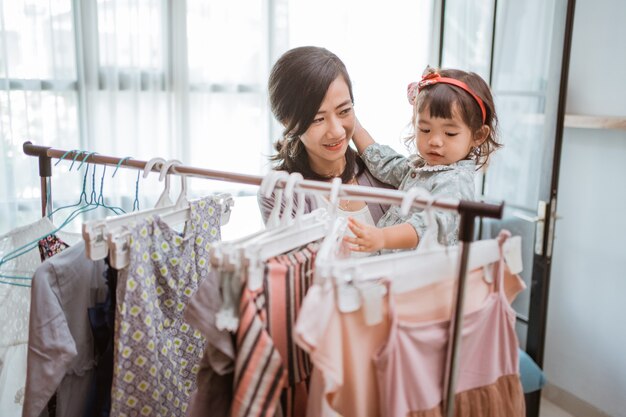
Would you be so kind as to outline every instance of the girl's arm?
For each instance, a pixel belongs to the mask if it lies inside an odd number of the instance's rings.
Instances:
[[[364,152],[367,147],[375,143],[376,143],[367,130],[364,129],[360,123],[357,117],[355,131],[352,138],[357,148],[358,153],[361,154]]]
[[[443,198],[447,197],[471,201],[475,200],[474,169],[456,169],[449,171],[442,171],[438,173],[430,191],[431,195],[437,198]],[[458,243],[459,224],[460,217],[456,211],[446,210],[442,210],[434,208],[431,215],[436,228],[439,243],[446,246],[455,245]],[[423,209],[413,208],[411,216],[405,221],[409,224],[414,227],[418,236],[423,236],[427,229],[427,219],[428,215]]]
[[[345,237],[344,240],[348,243],[352,245],[351,250],[357,252],[374,252],[383,249],[411,249],[417,246],[419,239],[415,228],[411,225],[407,223],[399,224],[382,228],[379,228],[362,223],[352,218],[348,218],[348,226],[356,237]]]
[[[361,125],[357,118],[353,141],[357,148],[358,153],[370,172],[375,178],[384,183],[392,186],[398,188],[406,174],[410,171],[411,167],[410,161],[404,156],[398,153],[389,146],[377,144],[371,136]]]

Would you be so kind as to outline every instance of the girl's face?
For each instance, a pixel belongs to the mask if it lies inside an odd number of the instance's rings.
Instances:
[[[301,135],[300,139],[307,150],[310,166],[316,173],[326,176],[339,176],[345,168],[345,153],[354,132],[356,122],[348,85],[340,75],[330,85],[323,100],[314,120],[305,133]]]
[[[475,138],[470,129],[462,120],[455,106],[454,106],[451,119],[439,118],[431,118],[428,106],[418,114],[417,123],[417,149],[422,158],[430,165],[448,165],[459,161],[466,158],[470,152],[473,146],[479,146],[482,140]]]

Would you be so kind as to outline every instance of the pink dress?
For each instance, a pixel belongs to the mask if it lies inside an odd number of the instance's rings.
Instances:
[[[508,302],[504,286],[504,260],[487,267],[494,268],[492,292],[485,298],[481,307],[464,315],[461,340],[455,402],[455,416],[472,417],[488,417],[492,416],[523,417],[525,413],[524,398],[519,376],[517,347],[518,343],[515,331],[515,313]],[[442,415],[443,385],[450,319],[428,321],[407,320],[406,316],[398,317],[392,300],[390,304],[391,326],[388,340],[374,358],[380,401],[380,415],[384,417],[410,416],[415,417],[438,417]]]
[[[370,326],[365,323],[363,310],[343,314],[338,310],[333,285],[313,286],[305,297],[294,331],[296,342],[309,353],[318,379],[309,392],[309,406],[307,417],[327,417],[335,412],[344,417],[377,417],[381,415],[407,416],[395,411],[399,408],[391,401],[402,401],[423,389],[427,391],[425,404],[433,412],[425,416],[441,415],[437,406],[441,399],[440,379],[444,370],[432,369],[431,363],[423,364],[424,360],[443,358],[449,316],[453,302],[454,276],[404,293],[388,294],[383,301],[382,309],[383,319],[380,323]],[[499,371],[511,372],[507,378],[512,388],[510,394],[515,396],[510,401],[517,412],[498,414],[497,408],[494,415],[507,416],[523,415],[524,405],[517,370],[517,342],[512,328],[514,316],[508,304],[524,287],[523,281],[505,267],[503,273],[498,263],[474,270],[469,274],[466,288],[465,309],[467,320],[464,333],[473,332],[470,317],[475,314],[479,322],[490,317],[489,309],[495,301],[505,313],[498,313],[504,321],[491,324],[503,335],[503,358],[489,357]],[[404,343],[394,339],[404,337],[403,325],[410,324],[425,329],[429,326],[437,336],[432,340],[422,340],[423,349],[434,351],[427,359],[409,345],[409,351],[397,351],[404,348]],[[393,395],[400,383],[395,382],[394,373],[402,366],[413,369],[413,361],[420,361],[419,382],[409,381],[409,385],[402,385],[402,396],[398,399]],[[468,399],[473,405],[464,404],[457,407],[457,412],[469,409],[480,402],[462,392],[458,397]],[[467,377],[462,375],[459,388],[465,389]],[[497,287],[484,279],[487,275],[494,278]],[[467,368],[470,373],[486,364],[482,362],[479,366]],[[386,368],[386,360],[395,361],[390,364],[396,368]],[[482,380],[491,383],[490,378],[476,378]],[[465,351],[470,344],[464,342]],[[468,358],[464,356],[461,367]],[[506,366],[497,364],[504,360]],[[480,412],[468,415],[484,415]],[[422,382],[429,388],[422,388]]]

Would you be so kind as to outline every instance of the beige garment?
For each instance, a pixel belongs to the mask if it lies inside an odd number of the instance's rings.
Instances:
[[[198,289],[190,299],[184,311],[184,319],[194,328],[201,332],[207,341],[196,379],[197,387],[192,394],[190,399],[186,417],[200,417],[210,415],[214,417],[225,417],[229,415],[230,406],[232,402],[233,390],[234,363],[235,353],[231,335],[227,331],[216,329],[216,317],[221,305],[219,282],[220,278],[219,273],[212,270],[207,277],[199,285]]]
[[[336,306],[334,290],[329,286],[324,288],[315,287],[310,290],[303,304],[295,330],[295,337],[299,345],[308,351],[314,364],[323,374],[325,397],[331,408],[345,417],[377,417],[379,413],[379,399],[375,371],[372,359],[388,338],[390,326],[387,298],[383,302],[383,319],[378,325],[366,326],[362,309],[351,313],[340,313]],[[449,318],[453,297],[455,280],[445,280],[401,294],[394,294],[395,304],[399,319],[408,322],[425,322]],[[465,312],[475,311],[481,307],[485,299],[492,290],[492,285],[485,281],[482,268],[469,273],[466,287]],[[517,275],[507,273],[505,279],[505,292],[510,300],[525,286]],[[313,408],[320,410],[324,408],[323,404]],[[311,395],[308,401],[317,401]],[[312,414],[306,417],[317,417]]]

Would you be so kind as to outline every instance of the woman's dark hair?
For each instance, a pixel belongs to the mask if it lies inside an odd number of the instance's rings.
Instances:
[[[335,54],[321,47],[307,46],[292,49],[283,54],[273,66],[269,79],[268,86],[271,109],[276,119],[284,125],[283,137],[274,144],[277,154],[269,158],[276,163],[275,169],[291,172],[300,172],[305,179],[326,180],[330,178],[314,172],[310,166],[307,152],[300,139],[301,135],[307,131],[319,110],[330,84],[338,77],[342,77],[347,84],[352,102],[354,103],[351,81],[344,64]],[[364,165],[352,147],[348,147],[346,154],[346,166],[341,176],[342,182],[346,182],[354,177],[356,171],[361,172]]]
[[[452,119],[455,104],[464,123],[468,125],[473,134],[485,124],[491,129],[485,141],[476,149],[474,156],[479,167],[486,164],[490,155],[503,145],[498,142],[499,133],[498,128],[498,120],[492,95],[489,87],[485,81],[476,73],[453,69],[445,69],[437,70],[430,68],[430,72],[436,72],[442,77],[452,78],[464,82],[483,102],[487,114],[483,123],[480,107],[474,98],[461,88],[446,83],[436,83],[423,88],[417,96],[413,116],[412,125],[414,131],[412,135],[405,138],[405,144],[410,146],[414,145],[417,132],[415,128],[418,114],[428,108],[431,117]]]

